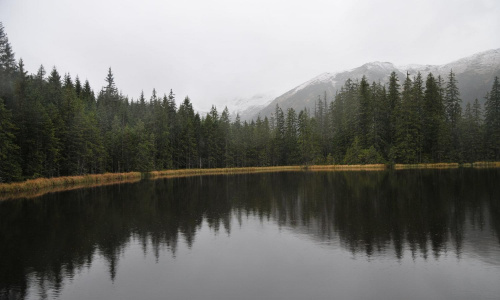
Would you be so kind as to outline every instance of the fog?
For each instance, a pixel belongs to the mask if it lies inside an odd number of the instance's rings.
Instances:
[[[236,100],[261,95],[262,102],[279,95],[321,73],[353,68],[370,61],[388,61],[398,64],[442,64],[482,51],[500,47],[500,2],[496,0],[475,1],[324,1],[320,0],[302,1],[234,1],[103,1],[93,0],[78,2],[57,0],[33,1],[0,0],[0,17],[17,58],[22,58],[29,72],[34,74],[42,63],[48,71],[55,65],[60,73],[70,73],[73,78],[77,75],[83,80],[87,79],[97,93],[102,86],[109,67],[114,71],[116,84],[124,95],[137,99],[143,89],[147,98],[154,87],[160,95],[173,89],[178,103],[188,94],[196,108],[206,112],[213,103],[220,109]]]

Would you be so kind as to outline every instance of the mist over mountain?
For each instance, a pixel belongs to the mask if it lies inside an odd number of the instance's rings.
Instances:
[[[494,49],[475,54],[443,65],[417,65],[417,64],[397,66],[389,62],[371,62],[350,70],[333,73],[324,73],[298,86],[279,96],[269,103],[254,103],[251,107],[238,109],[242,120],[248,120],[271,115],[274,111],[277,104],[285,111],[290,107],[298,111],[307,108],[313,113],[318,97],[326,98],[328,102],[333,101],[335,95],[349,78],[354,81],[359,80],[364,76],[371,82],[380,82],[384,84],[388,83],[389,76],[394,71],[398,76],[401,84],[403,82],[407,73],[413,78],[419,71],[424,79],[429,73],[442,77],[445,83],[451,70],[455,73],[463,105],[477,98],[483,105],[485,95],[491,88],[495,76],[500,76],[500,49]]]
[[[253,95],[249,97],[243,97],[234,99],[231,101],[226,106],[231,113],[232,120],[235,120],[237,115],[243,115],[246,121],[252,117],[252,116],[257,114],[264,108],[268,105],[276,98],[276,94],[269,92],[267,93],[261,93]]]

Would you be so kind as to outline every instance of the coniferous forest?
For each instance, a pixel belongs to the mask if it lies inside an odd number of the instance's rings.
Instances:
[[[138,99],[131,99],[119,93],[110,68],[106,78],[106,85],[99,91],[94,91],[89,82],[68,74],[60,75],[55,67],[47,72],[42,65],[35,74],[27,74],[22,59],[17,61],[4,29],[0,22],[0,183],[40,177],[48,177],[112,172],[145,171],[169,169],[322,164],[413,163],[442,162],[471,162],[483,160],[500,160],[500,82],[496,76],[483,108],[477,99],[463,107],[455,76],[451,69],[447,78],[435,77],[430,73],[425,79],[419,74],[400,82],[393,72],[387,85],[367,82],[366,78],[347,80],[334,99],[319,96],[314,111],[283,110],[277,106],[273,115],[248,122],[236,117],[233,121],[227,108],[219,112],[214,106],[206,116],[196,113],[188,96],[178,103],[174,93],[159,96],[154,89],[148,100],[142,93]]]

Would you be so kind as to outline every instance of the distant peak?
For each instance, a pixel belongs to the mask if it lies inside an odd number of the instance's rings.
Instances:
[[[331,77],[331,73],[325,72],[319,75],[312,79],[314,79],[319,80],[326,79],[330,77]]]
[[[386,62],[374,61],[375,62],[370,62],[363,65],[363,67],[371,68],[375,67],[383,69],[394,69],[394,65],[390,62]]]
[[[311,85],[325,82],[332,81],[336,73],[331,73],[325,72],[302,84],[298,86],[289,92],[293,95],[294,94],[308,86]]]
[[[492,49],[480,52],[477,53],[472,55],[472,57],[482,56],[489,55],[500,55],[500,48],[498,49]]]
[[[461,58],[453,62],[450,63],[453,63],[463,61],[479,60],[483,60],[494,59],[500,57],[500,49],[493,49],[489,50],[476,53],[466,57]]]
[[[399,70],[404,73],[403,71],[420,71],[432,68],[433,67],[435,66],[430,65],[412,64],[411,64],[406,64],[408,65],[400,65],[396,67]]]
[[[334,73],[330,73],[326,72],[321,74],[306,82],[305,84],[308,84],[322,82],[330,81],[336,74]]]

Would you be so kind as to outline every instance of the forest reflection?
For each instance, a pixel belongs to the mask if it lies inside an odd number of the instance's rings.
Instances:
[[[40,289],[61,290],[64,279],[73,277],[75,273],[91,265],[97,254],[106,260],[111,280],[115,278],[120,256],[133,238],[141,241],[144,252],[151,251],[159,258],[162,249],[168,248],[174,256],[181,238],[190,247],[196,247],[196,234],[205,222],[214,232],[223,231],[230,235],[232,226],[244,225],[246,216],[253,216],[305,234],[311,238],[356,254],[370,257],[382,253],[394,253],[394,259],[400,259],[408,251],[413,256],[438,258],[445,251],[453,251],[459,260],[468,231],[473,230],[475,234],[495,235],[495,246],[500,240],[500,170],[487,170],[458,169],[385,172],[300,172],[211,176],[165,179],[48,194],[36,199],[15,200],[0,202],[0,299],[24,299],[31,283],[30,278],[35,278]]]

